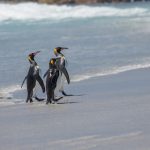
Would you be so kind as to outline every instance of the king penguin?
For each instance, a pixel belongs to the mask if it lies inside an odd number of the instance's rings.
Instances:
[[[46,79],[46,88],[47,100],[46,104],[54,102],[56,102],[62,98],[64,97],[57,98],[56,100],[54,93],[55,89],[57,85],[57,81],[59,76],[59,69],[57,65],[57,58],[51,58],[49,62],[49,68],[44,75],[44,77],[47,76]]]
[[[34,59],[34,57],[41,51],[37,51],[37,52],[32,53],[28,55],[28,59],[30,63],[30,67],[27,75],[23,81],[21,87],[22,87],[26,79],[27,81],[27,97],[26,102],[31,101],[29,102],[33,102],[32,98],[33,96],[33,89],[35,88],[36,82],[37,80],[40,85],[44,94],[45,90],[45,88],[44,83],[42,79],[39,74],[39,71],[40,69],[38,65]]]
[[[55,48],[54,49],[54,53],[56,57],[56,65],[58,69],[59,67],[59,75],[57,81],[57,85],[55,91],[55,96],[56,94],[56,93],[60,92],[65,96],[71,96],[73,95],[69,95],[65,93],[64,88],[64,82],[66,78],[68,84],[70,84],[70,80],[68,72],[66,68],[67,61],[66,61],[65,57],[62,53],[62,50],[69,49],[65,47],[57,47]]]

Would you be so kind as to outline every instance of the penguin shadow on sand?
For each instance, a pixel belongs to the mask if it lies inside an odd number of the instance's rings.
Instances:
[[[28,59],[30,63],[30,67],[27,75],[24,79],[22,83],[21,88],[22,88],[25,81],[26,79],[27,81],[26,80],[27,86],[27,96],[26,103],[28,103],[30,101],[31,104],[33,101],[33,91],[36,85],[36,81],[38,82],[42,89],[43,93],[45,92],[45,88],[44,83],[42,79],[39,74],[39,71],[40,69],[38,65],[34,59],[34,57],[41,51],[37,51],[37,52],[32,53],[28,55]],[[41,101],[45,99],[41,99],[37,97],[34,98],[39,101]]]

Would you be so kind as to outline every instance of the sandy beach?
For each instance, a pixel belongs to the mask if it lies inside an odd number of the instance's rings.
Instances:
[[[19,3],[0,3],[0,42],[2,43],[0,47],[0,146],[0,150],[150,150],[150,58],[149,42],[150,34],[150,2],[143,1],[134,3],[116,3],[88,5],[50,5],[31,2]],[[67,61],[67,70],[71,79],[71,85],[66,84],[64,89],[67,94],[76,94],[82,96],[65,97],[56,104],[46,105],[45,102],[36,102],[26,104],[26,84],[21,88],[22,81],[27,76],[30,65],[30,54],[40,51],[38,55],[35,56],[35,60],[40,67],[39,73],[42,79],[49,66],[50,59],[56,57],[55,50],[58,47],[65,47],[69,49],[61,51]],[[39,85],[37,85],[33,95],[40,98],[47,97],[43,94]]]
[[[57,104],[48,105],[48,106],[43,103],[34,102],[33,104],[17,104],[6,106],[0,106],[0,149],[3,150],[66,150],[120,150],[149,150],[150,146],[150,123],[149,119],[150,113],[150,68],[146,69],[142,69],[125,72],[119,74],[96,78],[92,78],[89,80],[77,83],[73,83],[69,86],[66,87],[68,92],[76,94],[86,94],[82,96],[70,97],[66,97]]]

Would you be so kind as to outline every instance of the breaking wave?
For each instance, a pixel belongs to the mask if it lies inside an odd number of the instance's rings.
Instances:
[[[15,20],[22,20],[20,21],[29,20],[45,20],[43,19],[50,20],[60,20],[65,19],[84,18],[104,17],[122,17],[137,16],[142,17],[140,16],[145,16],[150,15],[150,10],[147,8],[139,7],[141,6],[135,7],[125,7],[125,8],[110,6],[112,5],[107,6],[103,5],[95,6],[89,6],[83,5],[75,6],[61,5],[63,6],[52,5],[33,3],[24,3],[12,4],[8,4],[0,3],[0,21]]]
[[[150,68],[150,64],[147,64],[143,65],[139,64],[137,65],[131,65],[119,67],[113,68],[110,70],[100,72],[90,73],[89,73],[78,75],[73,76],[71,81],[73,82],[77,82],[86,80],[92,78],[97,77],[110,75],[117,74],[128,71],[140,69],[145,68]]]
[[[2,88],[0,88],[0,99],[12,99],[13,98],[13,94],[14,92],[22,90],[20,86],[21,85],[10,85],[10,86]]]

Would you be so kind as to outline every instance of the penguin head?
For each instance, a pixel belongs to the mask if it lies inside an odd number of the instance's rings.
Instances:
[[[41,51],[38,51],[31,53],[28,55],[28,59],[31,64],[33,60],[34,62],[34,57]]]
[[[56,59],[55,58],[51,58],[49,62],[49,67],[52,68],[56,68]]]
[[[63,47],[57,47],[55,48],[54,49],[54,53],[57,57],[59,54],[62,56],[64,55],[61,53],[62,50],[67,49],[69,48]]]

